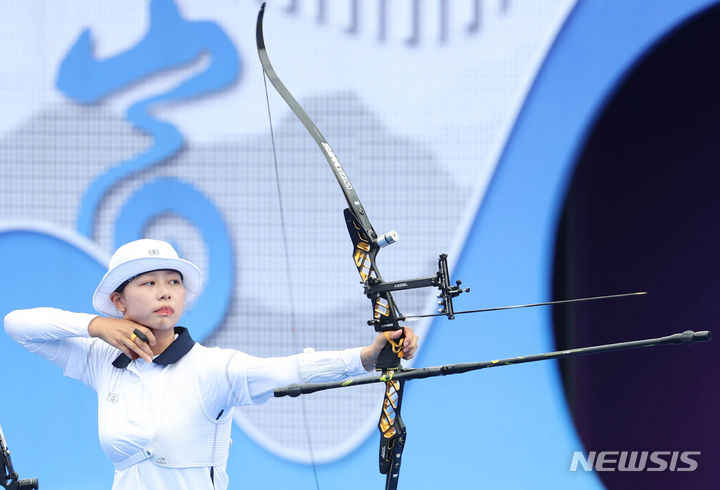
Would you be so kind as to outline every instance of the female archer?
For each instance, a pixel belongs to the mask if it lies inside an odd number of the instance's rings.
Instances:
[[[227,463],[233,407],[261,403],[270,398],[274,388],[295,383],[325,382],[363,374],[372,369],[387,339],[379,334],[370,346],[340,351],[308,352],[287,357],[258,358],[233,349],[209,348],[195,342],[186,328],[176,325],[183,312],[197,296],[200,289],[200,273],[195,265],[179,257],[171,245],[160,240],[142,239],[121,246],[111,258],[108,270],[93,293],[93,306],[102,316],[45,308],[12,311],[5,318],[5,328],[8,334],[27,349],[62,367],[65,375],[81,381],[97,392],[100,445],[115,467],[113,490],[173,488],[179,490],[224,489],[228,487]],[[417,337],[410,328],[406,328],[401,357],[411,360],[417,348]],[[390,338],[396,338],[402,331],[390,333]]]

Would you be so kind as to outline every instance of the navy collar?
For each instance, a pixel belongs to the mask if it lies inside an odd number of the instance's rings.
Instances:
[[[182,327],[175,327],[174,331],[178,336],[164,351],[153,360],[153,363],[160,365],[167,365],[175,363],[191,350],[195,343],[186,328]],[[114,367],[121,369],[125,369],[131,361],[129,357],[123,353],[118,356],[112,363]]]

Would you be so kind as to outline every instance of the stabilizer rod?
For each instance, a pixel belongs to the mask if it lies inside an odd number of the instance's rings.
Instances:
[[[580,356],[664,345],[688,344],[710,341],[712,337],[711,331],[702,331],[696,332],[688,330],[683,332],[662,337],[585,347],[503,359],[470,363],[453,364],[422,368],[400,370],[390,375],[354,378],[336,382],[320,383],[296,384],[274,390],[274,397],[289,396],[293,397],[325,390],[376,383],[382,383],[392,380],[406,380],[458,374],[487,368],[512,365],[546,360],[567,358]]]

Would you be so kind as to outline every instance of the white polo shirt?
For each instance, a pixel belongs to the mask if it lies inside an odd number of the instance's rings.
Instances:
[[[228,481],[225,469],[229,444],[232,407],[264,402],[272,396],[273,389],[295,383],[322,382],[366,374],[360,359],[360,348],[326,352],[310,352],[282,358],[258,358],[232,349],[208,348],[194,342],[185,328],[176,327],[176,340],[150,364],[140,359],[131,362],[115,348],[99,339],[88,337],[88,325],[96,315],[69,312],[52,308],[13,311],[5,317],[5,328],[8,334],[27,349],[40,355],[61,367],[65,375],[81,381],[97,392],[99,436],[103,450],[116,467],[112,490],[134,490],[170,488],[177,490],[227,489]]]

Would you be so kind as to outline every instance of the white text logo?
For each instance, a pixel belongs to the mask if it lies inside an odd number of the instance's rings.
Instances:
[[[661,451],[589,451],[587,458],[582,451],[574,451],[569,471],[577,471],[579,465],[586,471],[626,471],[630,472],[647,471],[695,471],[698,467],[697,457],[701,454],[701,451]]]

